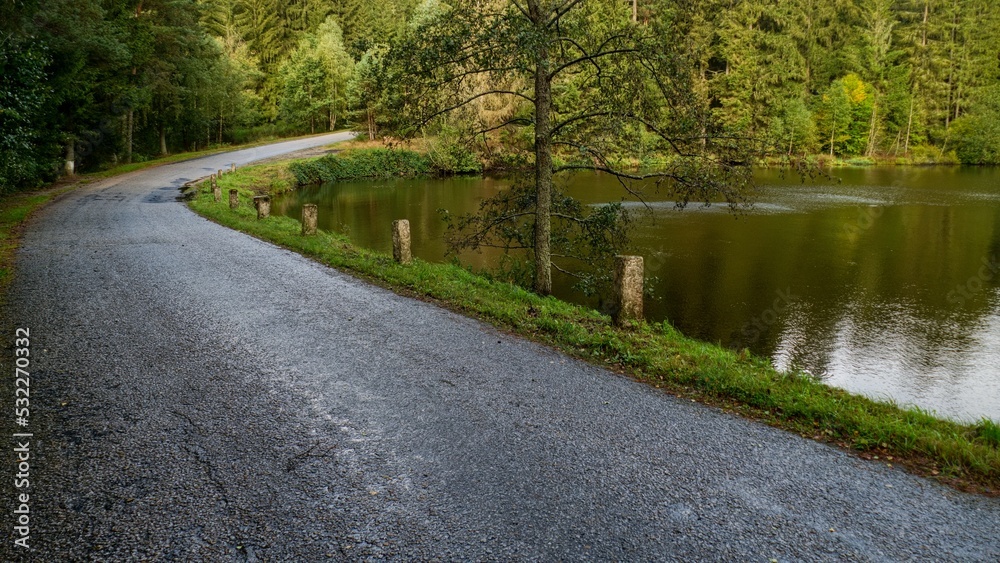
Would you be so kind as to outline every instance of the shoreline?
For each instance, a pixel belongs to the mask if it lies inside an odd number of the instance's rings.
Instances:
[[[780,373],[765,359],[687,338],[667,323],[638,322],[625,329],[613,329],[607,317],[586,308],[549,298],[542,298],[515,286],[490,280],[453,265],[416,261],[410,266],[399,266],[387,255],[354,246],[347,237],[321,231],[317,237],[300,237],[298,220],[275,216],[259,222],[250,203],[252,196],[286,191],[298,184],[286,167],[293,158],[264,165],[255,164],[223,176],[219,183],[221,190],[238,189],[240,204],[235,213],[223,202],[215,204],[203,181],[195,181],[189,208],[213,221],[286,248],[389,289],[483,320],[505,331],[533,340],[681,397],[698,401],[847,450],[863,458],[904,466],[912,472],[939,480],[959,489],[991,496],[1000,495],[1000,427],[991,421],[967,424],[935,417],[916,409],[905,409],[828,386],[802,373]]]

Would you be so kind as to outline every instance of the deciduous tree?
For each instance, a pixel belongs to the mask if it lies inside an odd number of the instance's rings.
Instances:
[[[681,206],[693,200],[720,200],[735,206],[744,200],[749,184],[750,146],[711,120],[693,87],[694,66],[683,46],[669,39],[684,36],[665,4],[644,25],[632,21],[630,7],[615,0],[532,0],[492,1],[458,0],[442,4],[440,15],[418,26],[393,47],[392,62],[399,70],[393,87],[403,94],[401,110],[411,133],[441,117],[487,97],[517,101],[517,108],[497,124],[482,123],[476,134],[498,129],[527,130],[531,136],[530,159],[534,175],[529,182],[486,203],[480,214],[458,222],[464,233],[456,244],[467,247],[496,246],[529,248],[534,258],[534,291],[547,295],[552,289],[551,271],[576,258],[580,240],[596,243],[587,247],[618,246],[622,209],[613,205],[591,210],[558,191],[553,178],[559,173],[584,169],[616,174],[625,189],[632,189],[627,180],[650,180],[673,193]],[[621,165],[630,143],[643,136],[663,158],[655,171],[628,170]]]

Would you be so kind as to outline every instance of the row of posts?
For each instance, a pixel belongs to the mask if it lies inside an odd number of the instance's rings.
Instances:
[[[210,183],[215,203],[221,201],[221,190],[218,184],[218,179],[222,177],[224,173],[224,169],[219,169],[216,174],[210,175]],[[236,163],[231,163],[229,170],[230,173],[235,172],[236,168]],[[233,202],[232,190],[231,189],[230,200],[230,204],[231,208],[235,208]]]
[[[615,326],[623,326],[632,320],[643,319],[643,295],[644,265],[642,256],[615,255],[612,303],[612,319]],[[392,229],[393,259],[398,263],[407,264],[412,262],[410,227],[408,219],[393,220]],[[303,204],[301,216],[302,236],[310,236],[317,234],[318,208],[317,204]],[[253,199],[258,219],[266,219],[270,213],[270,196],[257,196]],[[234,211],[238,206],[238,191],[232,188],[229,192],[229,205]],[[216,203],[220,200],[219,189],[213,175],[212,184]]]

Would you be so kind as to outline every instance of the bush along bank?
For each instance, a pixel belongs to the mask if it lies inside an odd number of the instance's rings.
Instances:
[[[411,177],[465,173],[478,173],[483,170],[480,163],[465,153],[455,154],[442,150],[434,150],[426,154],[410,150],[398,149],[374,148],[376,149],[349,150],[318,158],[293,162],[288,165],[288,169],[299,185],[304,185],[353,179],[377,179],[399,177]]]
[[[805,374],[779,372],[765,359],[687,338],[666,322],[637,322],[623,329],[613,328],[609,318],[595,311],[548,297],[544,298],[513,285],[489,279],[452,264],[435,264],[416,259],[410,265],[398,265],[391,256],[356,247],[343,235],[320,231],[317,236],[302,237],[298,220],[276,216],[258,221],[251,199],[262,191],[253,179],[276,174],[288,165],[276,164],[240,169],[218,181],[224,193],[233,188],[239,191],[239,206],[233,212],[226,201],[215,203],[207,181],[198,185],[189,204],[193,210],[219,223],[285,247],[398,292],[437,303],[454,310],[480,318],[504,330],[553,346],[568,354],[623,373],[675,395],[723,408],[809,438],[846,448],[867,459],[906,468],[964,490],[991,495],[1000,494],[1000,430],[993,421],[967,424],[941,419],[916,409],[904,409],[890,403],[878,402],[825,385]]]

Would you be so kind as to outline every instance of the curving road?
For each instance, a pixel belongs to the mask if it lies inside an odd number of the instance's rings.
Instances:
[[[983,560],[1000,560],[1000,501],[970,496],[798,437],[675,398],[423,302],[399,296],[200,218],[174,199],[181,183],[226,166],[333,141],[327,135],[149,169],[79,189],[44,209],[28,227],[6,315],[31,333],[31,552],[13,546],[13,493],[4,489],[6,539],[0,560],[185,560],[224,561],[411,560]],[[5,370],[10,371],[14,335],[6,338]],[[15,472],[10,453],[2,471]]]

